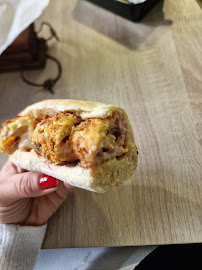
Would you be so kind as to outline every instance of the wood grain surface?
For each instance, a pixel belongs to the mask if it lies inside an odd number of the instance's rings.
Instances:
[[[61,42],[50,41],[49,53],[61,61],[63,69],[62,77],[56,86],[54,95],[40,89],[25,85],[17,73],[0,75],[0,117],[1,122],[13,116],[27,105],[48,98],[62,98],[83,99],[111,103],[122,106],[128,113],[134,132],[139,152],[139,161],[138,168],[132,180],[127,182],[121,188],[113,188],[103,195],[77,189],[50,220],[44,242],[43,248],[55,248],[99,246],[120,246],[202,242],[202,86],[202,1],[186,0],[177,1],[169,0],[160,3],[139,23],[133,23],[85,1],[68,0],[50,1],[52,2],[35,24],[37,29],[42,21],[51,22],[60,37]],[[39,83],[49,76],[54,76],[55,65],[49,62],[45,70],[26,74],[31,79]],[[1,165],[7,157],[1,154]],[[43,35],[48,35],[45,29]]]

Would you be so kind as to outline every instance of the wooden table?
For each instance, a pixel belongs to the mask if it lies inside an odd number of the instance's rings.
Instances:
[[[50,54],[58,57],[62,63],[63,73],[61,80],[56,84],[54,96],[42,90],[25,85],[17,74],[5,74],[0,76],[0,99],[1,121],[13,116],[28,104],[47,98],[67,98],[93,100],[120,105],[125,108],[131,121],[139,151],[139,161],[138,168],[132,180],[127,182],[121,188],[113,188],[105,194],[97,194],[82,190],[76,190],[50,220],[43,248],[54,248],[96,246],[120,246],[202,242],[202,120],[202,17],[201,2],[192,0],[177,1],[167,0],[157,5],[141,23],[132,23],[92,4],[84,1],[68,0],[59,0],[57,4],[53,1],[38,20],[36,25],[45,20],[51,22],[61,39],[60,44],[51,43]],[[50,63],[44,71],[35,71],[28,78],[40,82],[55,72],[55,65]],[[7,157],[1,155],[1,164]]]

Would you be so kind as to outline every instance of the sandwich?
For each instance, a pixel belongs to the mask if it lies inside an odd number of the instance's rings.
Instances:
[[[118,186],[127,180],[131,178],[137,166],[137,148],[135,144],[133,132],[126,112],[122,108],[112,105],[95,102],[63,99],[59,100],[52,100],[45,100],[27,107],[14,119],[10,119],[3,123],[0,132],[0,151],[11,155],[12,162],[23,169],[41,172],[59,179],[75,186],[95,192],[105,192],[109,187]]]

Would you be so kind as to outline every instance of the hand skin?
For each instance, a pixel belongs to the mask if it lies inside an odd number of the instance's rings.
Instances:
[[[37,172],[27,172],[20,168],[15,166],[9,159],[5,164],[0,172],[0,223],[7,224],[15,224],[26,225],[39,226],[47,222],[47,221],[54,213],[59,207],[67,197],[69,192],[76,188],[68,184],[58,180],[56,187],[47,189],[44,189],[39,185],[41,174]]]

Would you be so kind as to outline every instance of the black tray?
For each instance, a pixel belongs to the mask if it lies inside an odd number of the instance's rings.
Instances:
[[[113,0],[86,0],[102,7],[129,20],[136,22],[139,22],[155,5],[161,0],[147,0],[147,1],[140,4],[124,4],[124,3]]]

